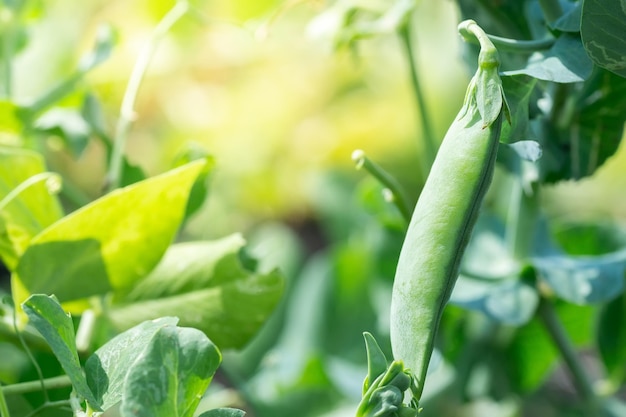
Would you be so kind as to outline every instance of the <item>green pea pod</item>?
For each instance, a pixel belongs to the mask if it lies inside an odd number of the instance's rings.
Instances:
[[[478,69],[468,88],[463,106],[444,138],[412,216],[398,262],[392,294],[390,335],[394,360],[401,360],[414,375],[416,387],[413,391],[414,400],[419,401],[434,345],[435,336],[444,307],[448,300],[457,277],[460,261],[468,241],[480,207],[493,175],[503,115],[508,115],[498,71],[498,57],[496,49],[474,21],[465,21],[458,27],[463,36],[473,35],[477,37],[481,45]]]

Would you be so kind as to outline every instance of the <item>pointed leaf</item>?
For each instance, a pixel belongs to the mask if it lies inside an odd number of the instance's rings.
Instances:
[[[199,161],[113,192],[78,210],[50,226],[34,238],[18,263],[17,272],[20,281],[29,292],[53,293],[63,302],[130,287],[154,268],[173,239],[183,218],[188,195],[194,181],[203,168],[205,162]]]
[[[581,33],[585,49],[593,61],[598,65],[621,76],[626,78],[626,39],[623,35],[626,31],[626,0],[584,0],[582,8]]]
[[[75,334],[72,320],[63,310],[58,302],[51,296],[36,294],[30,297],[21,305],[28,316],[32,325],[40,332],[51,348],[61,365],[63,369],[70,379],[74,388],[79,395],[87,400],[91,407],[99,411],[100,402],[95,397],[89,387],[83,374],[75,344]]]
[[[91,131],[90,127],[78,111],[69,109],[59,108],[53,108],[36,120],[35,129],[40,133],[59,137],[74,157],[80,157],[88,144]]]
[[[363,394],[368,390],[370,386],[378,377],[386,372],[388,364],[385,356],[373,336],[369,332],[364,332],[363,334],[365,341],[367,354],[368,374],[363,386]]]
[[[33,237],[62,217],[63,213],[57,198],[47,184],[42,181],[29,186],[21,192],[0,211],[0,256],[7,267],[12,270],[17,266],[17,262]],[[27,180],[46,171],[43,157],[35,152],[14,148],[0,147],[0,201],[12,191]]]
[[[101,347],[92,355],[88,358],[85,364],[85,372],[88,385],[96,398],[105,411],[121,401],[124,388],[124,382],[134,363],[146,348],[153,336],[163,327],[176,325],[179,319],[172,317],[166,317],[155,320],[144,322],[117,336]]]
[[[200,401],[221,361],[221,354],[209,339],[198,329],[166,326],[159,329],[133,364],[124,384],[121,408],[121,415],[125,417],[192,417]]]
[[[127,328],[143,320],[166,315],[174,315],[180,318],[182,325],[199,328],[221,347],[240,347],[252,337],[273,310],[280,298],[283,288],[283,277],[277,270],[264,274],[247,270],[241,263],[240,251],[245,242],[240,235],[236,234],[213,242],[193,242],[174,245],[167,252],[162,261],[146,279],[138,282],[130,292],[118,292],[110,311],[110,319],[120,328]]]

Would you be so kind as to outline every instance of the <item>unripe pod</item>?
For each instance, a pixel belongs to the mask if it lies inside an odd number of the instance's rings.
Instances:
[[[414,395],[418,400],[421,396],[429,362],[433,349],[435,336],[444,307],[449,298],[458,274],[460,261],[474,225],[484,196],[492,179],[498,146],[503,114],[506,109],[496,65],[482,65],[479,59],[479,67],[468,88],[463,107],[446,134],[415,208],[399,258],[392,294],[390,335],[394,359],[403,361],[416,378],[417,390]],[[481,39],[481,60],[497,61],[497,53],[490,42],[484,44]],[[464,22],[462,29],[466,30],[469,24],[472,32],[478,28],[474,22]]]

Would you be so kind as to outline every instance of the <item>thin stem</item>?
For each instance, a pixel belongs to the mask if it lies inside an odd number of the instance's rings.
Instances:
[[[431,119],[429,116],[424,93],[420,80],[419,73],[416,62],[416,57],[414,51],[410,22],[407,22],[399,28],[399,33],[410,69],[410,75],[414,96],[417,102],[420,121],[421,121],[422,135],[424,143],[423,162],[422,167],[425,179],[436,156],[438,146],[435,140],[434,130],[431,125]]]
[[[563,13],[562,8],[558,0],[539,0],[539,3],[545,18],[547,22],[552,22],[560,18]]]
[[[134,107],[141,84],[151,60],[159,43],[175,23],[180,19],[190,10],[190,6],[187,1],[177,1],[176,3],[156,26],[149,41],[142,50],[137,60],[133,69],[123,98],[118,122],[116,128],[115,136],[108,175],[108,185],[109,191],[120,187],[123,163],[123,158],[127,141],[131,126],[136,118]]]
[[[14,36],[13,35],[12,25],[8,24],[2,36],[2,57],[1,70],[2,74],[0,84],[0,97],[10,99],[12,95],[12,71],[13,49]],[[0,16],[0,21],[3,22],[6,20],[10,19],[10,15],[6,17]],[[6,11],[4,12],[8,13],[10,12]]]
[[[514,52],[521,52],[526,53],[549,49],[553,46],[556,41],[556,38],[549,38],[534,40],[520,40],[508,38],[487,34],[487,36],[492,43],[500,50],[504,50]],[[479,44],[478,39],[470,37],[466,41],[476,44]]]
[[[22,382],[20,383],[4,386],[2,388],[3,393],[7,395],[19,395],[32,392],[37,392],[42,390],[42,386],[46,390],[51,390],[69,387],[72,385],[69,376],[65,375],[58,376],[35,381]]]
[[[538,312],[539,316],[556,346],[559,350],[563,359],[569,370],[573,378],[573,382],[582,398],[590,407],[595,407],[597,403],[597,398],[590,379],[582,365],[576,352],[557,315],[551,302],[542,297],[539,305]]]
[[[357,150],[352,153],[352,158],[356,165],[357,169],[363,168],[367,171],[391,192],[393,203],[398,209],[407,223],[408,224],[411,218],[411,212],[410,208],[398,182],[387,172],[377,164],[368,158],[362,150]]]
[[[58,174],[50,172],[43,172],[32,176],[25,180],[9,192],[0,202],[0,211],[4,210],[6,206],[23,192],[29,188],[43,181],[51,194],[58,192],[61,187],[61,178]]]
[[[33,365],[36,371],[40,381],[33,381],[38,385],[38,389],[42,391],[45,401],[45,402],[49,402],[49,397],[48,393],[44,384],[44,379],[43,374],[41,368],[37,362],[25,341],[21,334],[17,325],[17,306],[14,306],[13,313],[12,317],[14,330],[23,348]],[[6,391],[8,387],[3,389],[5,393],[9,393],[11,391]]]
[[[10,417],[10,415],[4,394],[4,387],[0,387],[0,417]]]

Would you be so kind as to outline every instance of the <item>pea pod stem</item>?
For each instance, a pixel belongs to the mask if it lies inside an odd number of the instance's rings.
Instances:
[[[399,184],[392,175],[391,175],[380,166],[366,156],[363,150],[355,150],[352,155],[352,158],[356,165],[357,170],[363,168],[369,173],[391,192],[392,196],[392,202],[397,208],[407,223],[410,221],[411,213],[409,206]]]

